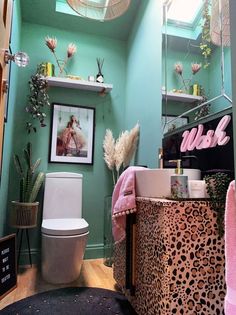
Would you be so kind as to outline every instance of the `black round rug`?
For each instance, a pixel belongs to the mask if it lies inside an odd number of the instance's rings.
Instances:
[[[123,294],[114,291],[97,288],[73,287],[68,287],[66,288],[62,288],[41,293],[25,298],[6,307],[0,311],[1,315],[6,314],[13,315],[32,314],[55,315],[53,314],[68,315],[119,315],[123,314],[128,315],[136,315],[136,314],[129,302]]]

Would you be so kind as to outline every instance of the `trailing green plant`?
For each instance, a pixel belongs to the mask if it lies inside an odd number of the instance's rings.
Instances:
[[[31,116],[32,120],[36,120],[35,119],[39,120],[40,126],[40,127],[44,127],[46,126],[45,122],[46,114],[44,108],[45,106],[49,106],[50,105],[49,101],[49,97],[47,93],[47,88],[48,86],[46,78],[37,71],[36,75],[32,75],[30,80],[29,81],[30,94],[28,96],[28,104],[25,109]],[[27,121],[26,124],[26,129],[29,133],[32,131],[36,132],[37,130],[35,126],[32,121]]]
[[[205,69],[210,65],[209,61],[209,57],[210,57],[212,51],[211,46],[210,26],[210,21],[211,17],[209,7],[209,0],[205,0],[204,3],[203,7],[202,20],[203,20],[202,25],[202,33],[200,47],[201,53],[204,58],[204,63],[203,68]]]
[[[17,172],[20,176],[20,197],[19,201],[22,202],[27,202],[31,203],[35,201],[37,197],[39,190],[42,185],[44,181],[45,175],[42,171],[37,174],[35,173],[37,169],[41,162],[41,159],[37,159],[35,163],[32,162],[32,144],[28,142],[26,147],[23,151],[23,155],[25,162],[25,170],[24,168],[20,158],[17,154],[14,154],[14,162]]]
[[[211,105],[212,104],[208,103],[202,106],[203,107],[198,108],[194,114],[195,115],[194,120],[197,120],[202,118],[208,115],[209,115],[210,111],[210,107]],[[199,105],[207,102],[207,97],[205,93],[205,90],[201,85],[200,90],[200,96],[202,96],[202,100],[199,104]]]
[[[219,235],[221,238],[224,234],[224,222],[225,204],[227,191],[229,184],[231,180],[229,176],[226,174],[221,172],[217,172],[217,173],[210,175],[205,176],[204,179],[206,183],[206,186],[207,192],[211,200],[213,209],[217,212],[217,223]]]

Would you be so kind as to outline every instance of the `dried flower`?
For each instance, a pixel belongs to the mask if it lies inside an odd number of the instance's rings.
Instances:
[[[57,39],[54,37],[55,38],[47,36],[46,38],[45,36],[45,40],[46,44],[50,50],[54,53],[55,51],[55,49],[57,45]]]
[[[180,90],[184,89],[185,93],[189,93],[191,83],[193,76],[194,75],[198,72],[200,71],[201,67],[201,62],[200,64],[196,63],[192,63],[191,66],[192,74],[190,78],[186,79],[184,78],[183,73],[183,65],[179,62],[178,62],[174,65],[174,69],[176,73],[180,76],[183,85],[180,89]]]
[[[194,75],[201,69],[201,64],[196,63],[192,63],[191,66],[193,76]]]
[[[127,130],[121,133],[116,141],[114,139],[111,130],[107,128],[103,143],[104,155],[104,159],[108,167],[112,172],[114,186],[119,177],[120,171],[121,166],[125,167],[128,166],[135,152],[137,146],[139,133],[139,124],[137,123],[133,129],[129,132]],[[115,176],[114,171],[116,171],[116,179]]]
[[[128,131],[126,131],[121,133],[116,141],[115,146],[115,164],[117,173],[117,177],[119,177],[119,172],[120,168],[123,163],[125,156],[125,152],[127,140],[128,135],[129,135]]]
[[[71,43],[68,45],[67,52],[67,57],[70,58],[76,53],[77,48],[75,44]]]
[[[57,45],[57,39],[52,37],[47,36],[45,39],[46,44],[50,50],[53,54],[56,60],[57,65],[59,69],[59,76],[62,75],[69,58],[70,58],[75,54],[76,50],[77,49],[75,44],[71,43],[68,45],[67,50],[67,57],[65,60],[61,60],[57,58],[55,50]]]
[[[103,143],[104,155],[104,159],[108,167],[112,172],[113,180],[113,181],[114,186],[116,181],[115,178],[114,172],[115,160],[115,140],[113,137],[112,131],[109,129],[107,129],[106,132]]]
[[[183,72],[183,65],[179,62],[175,64],[174,67],[175,70],[177,74],[179,74],[181,76]]]
[[[104,159],[109,169],[111,170],[114,168],[115,162],[114,153],[115,155],[115,141],[113,137],[112,131],[109,129],[107,129],[106,132],[103,143],[104,155]]]
[[[124,168],[125,167],[129,165],[132,158],[136,150],[138,140],[139,136],[139,129],[140,127],[138,123],[137,123],[134,128],[131,129],[127,138],[127,141],[125,150],[125,154],[123,164]]]

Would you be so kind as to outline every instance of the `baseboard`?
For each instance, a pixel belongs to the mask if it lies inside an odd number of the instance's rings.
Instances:
[[[104,256],[104,244],[102,243],[100,244],[91,244],[86,246],[85,254],[84,259],[90,259],[103,258]]]
[[[21,252],[20,256],[19,265],[30,265],[30,260],[29,256],[28,249],[22,249]],[[40,262],[41,258],[41,252],[37,249],[31,248],[30,252],[31,254],[32,265],[33,264],[38,264]],[[18,256],[18,251],[17,254]]]
[[[90,259],[103,258],[104,256],[104,244],[102,243],[100,244],[91,244],[86,246],[85,254],[84,259]],[[32,249],[31,247],[31,256],[32,264],[39,264],[41,260],[41,251],[38,249],[34,248]],[[30,265],[30,263],[28,251],[27,249],[22,249],[21,252],[20,258],[19,265]]]

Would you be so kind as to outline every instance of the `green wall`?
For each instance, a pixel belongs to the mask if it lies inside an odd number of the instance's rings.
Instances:
[[[111,128],[116,135],[122,128],[124,124],[125,91],[126,79],[126,47],[125,42],[86,34],[63,31],[40,25],[26,24],[22,23],[22,35],[21,48],[30,55],[30,66],[20,70],[18,75],[19,89],[16,114],[17,118],[14,127],[14,135],[13,142],[14,152],[20,152],[28,141],[32,141],[34,159],[39,157],[42,159],[41,168],[44,172],[66,171],[79,173],[83,174],[83,216],[90,225],[90,232],[87,249],[87,257],[103,257],[103,228],[104,196],[111,194],[112,190],[111,175],[104,164],[102,144],[106,128]],[[38,128],[37,133],[28,135],[25,130],[25,124],[29,116],[24,110],[27,101],[28,89],[28,81],[31,75],[35,72],[37,65],[43,61],[55,62],[52,54],[43,42],[46,35],[55,36],[58,41],[57,54],[60,59],[65,58],[67,46],[70,42],[74,42],[78,47],[78,51],[68,64],[68,73],[81,76],[85,79],[90,75],[97,75],[96,57],[104,58],[104,72],[105,82],[112,83],[114,87],[111,93],[101,97],[98,93],[64,88],[49,88],[50,101],[66,104],[80,105],[94,107],[96,111],[94,150],[94,165],[48,163],[50,136],[50,121],[51,115],[50,108],[47,109],[46,128]],[[17,177],[13,166],[10,173],[9,201],[17,199],[19,191]],[[33,251],[37,252],[40,247],[40,219],[37,229],[31,230],[31,240]]]
[[[158,147],[161,147],[162,132],[161,131],[161,115],[162,111],[161,106],[161,17],[162,10],[161,1],[151,0],[149,1],[142,1],[138,15],[135,21],[134,27],[129,39],[128,46],[127,73],[126,102],[125,112],[126,128],[130,129],[138,120],[140,124],[140,135],[139,146],[136,158],[136,163],[140,165],[146,165],[149,167],[157,167],[157,157]]]
[[[206,94],[208,94],[209,88],[209,71],[205,69],[201,69],[199,72],[194,75],[192,75],[191,67],[192,63],[196,63],[203,64],[203,59],[200,54],[194,53],[188,53],[186,44],[186,51],[182,51],[168,47],[174,47],[177,36],[174,40],[169,38],[167,49],[167,61],[165,61],[166,54],[165,53],[165,48],[163,48],[162,69],[162,87],[167,89],[167,91],[171,91],[174,89],[179,89],[184,91],[185,87],[182,78],[175,72],[174,67],[176,63],[181,63],[183,67],[183,77],[185,81],[186,86],[188,87],[196,83],[201,85],[204,89]],[[163,100],[163,114],[165,113],[168,115],[175,115],[177,116],[188,110],[192,109],[194,107],[194,103],[185,103],[170,101],[169,100],[166,107]],[[192,114],[188,115],[190,120],[194,118],[194,111]]]
[[[213,52],[210,60],[209,73],[209,95],[211,99],[222,94],[223,92],[222,88],[221,67],[221,47],[216,47]],[[225,70],[224,75],[224,86],[226,95],[232,99],[232,94],[231,61],[231,49],[228,47],[224,47],[224,66]],[[223,97],[211,103],[211,113],[215,113],[221,110],[226,108],[232,105]]]
[[[18,75],[18,67],[13,63],[11,66],[11,73],[10,88],[8,104],[8,112],[7,121],[4,126],[4,135],[3,156],[2,171],[1,176],[0,199],[0,236],[5,235],[8,227],[8,223],[7,221],[8,217],[9,209],[7,201],[8,188],[9,178],[9,167],[11,159],[12,154],[13,142],[12,142],[14,123],[14,112],[16,108]],[[12,26],[12,33],[11,48],[13,53],[18,51],[20,47],[21,29],[21,15],[19,2],[15,0],[14,5],[14,18]]]
[[[183,66],[183,75],[184,79],[191,78],[191,63],[195,63],[195,62],[204,64],[203,58],[198,53],[190,53],[187,49],[183,52],[169,47],[167,51],[166,74],[165,71],[165,49],[163,49],[162,70],[162,86],[167,85],[167,91],[171,91],[173,89],[183,89],[183,84],[180,76],[177,76],[174,70],[174,66],[176,62],[181,62]],[[192,83],[199,83],[204,89],[208,100],[212,99],[222,94],[221,64],[221,48],[215,46],[209,59],[210,65],[205,69],[201,69],[196,75],[192,76]],[[229,47],[224,47],[224,60],[225,74],[224,81],[225,93],[232,99],[231,69],[231,52]],[[168,101],[166,113],[170,115],[178,115],[190,109],[195,105],[192,104]],[[222,97],[215,101],[211,102],[210,112],[215,113],[226,108],[231,105],[226,99]],[[170,38],[168,43],[174,48],[175,44],[176,38],[172,40]],[[194,119],[194,112],[189,115],[190,119]],[[166,76],[168,80],[164,80]],[[165,110],[163,106],[163,113]]]
[[[174,89],[180,89],[184,90],[183,82],[180,76],[175,72],[174,67],[176,63],[181,63],[183,66],[183,77],[187,86],[197,83],[203,86],[206,92],[208,91],[209,79],[209,75],[207,70],[202,69],[194,75],[192,75],[191,67],[192,63],[196,63],[203,64],[203,59],[200,54],[194,53],[188,53],[186,45],[186,51],[180,51],[171,49],[167,47],[167,56],[166,71],[165,68],[165,49],[163,49],[162,68],[162,84],[164,88],[167,83],[167,91],[170,91]],[[167,82],[165,82],[165,77],[167,78]],[[171,45],[174,46],[174,41]]]

